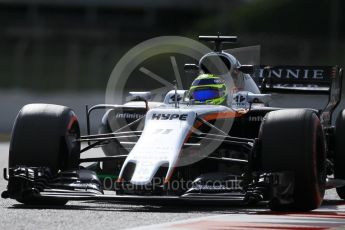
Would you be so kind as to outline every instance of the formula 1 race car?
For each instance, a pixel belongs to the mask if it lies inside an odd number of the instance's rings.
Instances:
[[[198,78],[194,81],[190,90],[170,90],[162,102],[149,102],[150,92],[131,92],[132,100],[122,105],[101,104],[87,109],[87,135],[81,136],[77,117],[71,109],[64,106],[48,104],[30,104],[23,107],[17,116],[12,133],[9,154],[9,167],[3,171],[8,184],[7,190],[2,193],[2,197],[14,199],[24,204],[47,205],[64,205],[70,200],[107,200],[136,203],[172,203],[221,204],[267,202],[270,209],[279,211],[292,210],[313,210],[320,206],[326,189],[336,188],[340,198],[345,199],[345,168],[341,166],[345,159],[345,111],[340,112],[332,126],[332,113],[340,101],[342,80],[342,69],[336,66],[259,66],[241,65],[235,57],[221,49],[221,43],[237,41],[235,36],[200,36],[201,40],[215,43],[215,51],[202,56],[198,64],[185,64],[185,70],[219,75],[226,80]],[[329,102],[323,110],[305,108],[287,109],[269,107],[270,94],[263,94],[268,92],[289,93],[328,94]],[[214,88],[208,87],[210,83],[227,84],[230,78],[233,85],[231,94],[226,95],[228,103],[217,104],[209,103],[207,97],[219,97]],[[98,134],[90,134],[90,113],[100,109],[106,109]],[[102,157],[81,158],[83,152],[100,146],[106,154]],[[250,75],[254,72],[260,72],[260,83],[255,83]],[[201,91],[193,90],[196,83]],[[86,147],[81,149],[81,143],[86,143]],[[308,85],[318,85],[314,89]]]

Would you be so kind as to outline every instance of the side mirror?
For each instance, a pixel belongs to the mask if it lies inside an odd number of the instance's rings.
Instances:
[[[185,64],[184,67],[184,71],[188,73],[194,73],[199,71],[199,66],[195,64]]]
[[[242,65],[237,69],[241,72],[247,74],[253,74],[254,72],[254,66],[252,65]]]
[[[140,100],[149,101],[147,100],[151,99],[152,94],[150,93],[152,92],[129,92],[129,94],[132,98],[132,100]]]

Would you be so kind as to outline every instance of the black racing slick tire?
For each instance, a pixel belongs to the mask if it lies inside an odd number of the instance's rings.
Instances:
[[[336,120],[335,131],[335,143],[334,160],[334,176],[335,178],[345,180],[345,166],[344,168],[345,160],[345,110],[342,110],[338,115]],[[341,199],[345,199],[345,186],[336,189],[338,194]]]
[[[80,142],[74,141],[80,137],[80,130],[78,121],[73,111],[69,108],[64,106],[48,104],[28,104],[22,108],[16,118],[12,132],[9,155],[9,167],[23,166],[30,167],[48,167],[54,176],[60,170],[65,170],[78,168],[80,155]],[[68,201],[53,202],[49,200],[17,200],[20,202],[28,204],[63,204]]]
[[[268,113],[265,117],[260,128],[259,139],[261,143],[261,166],[263,172],[279,172],[288,171],[294,173],[294,187],[291,204],[281,204],[278,200],[272,199],[269,203],[270,210],[281,211],[307,211],[315,209],[321,205],[325,191],[326,175],[326,166],[325,168],[326,155],[324,133],[319,119],[317,115],[313,110],[303,109],[285,109]]]

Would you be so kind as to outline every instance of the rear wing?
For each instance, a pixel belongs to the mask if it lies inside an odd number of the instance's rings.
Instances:
[[[333,80],[341,78],[340,76],[342,73],[342,69],[337,66],[275,66],[271,67],[262,65],[262,66],[257,67],[253,78],[260,87],[262,92],[292,93],[313,94],[328,94]]]
[[[343,69],[337,66],[276,66],[272,67],[268,66],[260,66],[256,70],[253,78],[259,86],[262,93],[274,92],[281,93],[290,93],[295,94],[299,93],[306,94],[324,94],[328,95],[329,99],[328,103],[325,108],[321,111],[320,117],[322,122],[326,127],[331,125],[332,114],[334,110],[339,103],[341,98],[342,81]]]

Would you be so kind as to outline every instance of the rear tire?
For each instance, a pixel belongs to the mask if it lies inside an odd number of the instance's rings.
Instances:
[[[9,155],[9,167],[23,166],[30,167],[48,167],[54,175],[60,170],[65,170],[78,168],[79,164],[80,150],[80,142],[73,141],[80,136],[80,131],[78,121],[73,111],[69,108],[63,106],[47,104],[30,104],[23,107],[17,116],[12,132]],[[19,202],[26,204],[34,204],[41,205],[46,204],[59,205],[67,203],[66,200],[32,199],[20,199]]]
[[[345,110],[342,110],[338,115],[336,120],[335,133],[335,141],[334,162],[334,174],[335,178],[345,180],[345,169],[344,165],[345,161]],[[345,199],[345,186],[338,188],[336,188],[337,193],[341,199]]]
[[[290,171],[295,173],[295,185],[293,195],[293,203],[288,205],[281,204],[274,199],[269,203],[271,210],[282,211],[290,211],[294,210],[303,211],[308,211],[318,208],[322,202],[325,190],[326,175],[325,164],[325,150],[324,135],[319,118],[314,111],[305,109],[285,109],[268,113],[265,117],[261,125],[259,136],[261,143],[261,164],[263,172],[275,172]]]

